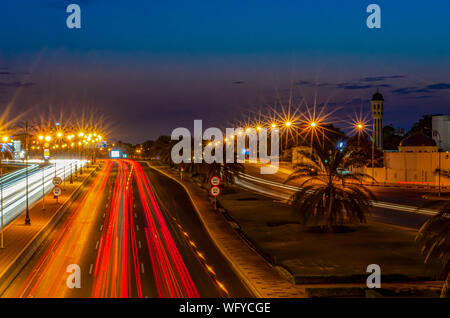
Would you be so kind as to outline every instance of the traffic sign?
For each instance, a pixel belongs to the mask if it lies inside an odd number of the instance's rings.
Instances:
[[[218,186],[220,183],[220,178],[217,176],[213,176],[212,178],[211,176],[210,182],[212,186]]]
[[[216,197],[220,194],[220,190],[221,191],[219,187],[215,186],[213,186],[212,188],[211,186],[210,192],[212,196]]]
[[[55,177],[52,179],[53,185],[57,186],[61,184],[62,182],[62,178],[58,177]]]
[[[60,196],[62,192],[61,188],[59,186],[55,186],[53,189],[53,195],[56,197]]]

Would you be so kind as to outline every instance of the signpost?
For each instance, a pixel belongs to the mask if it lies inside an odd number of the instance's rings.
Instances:
[[[218,176],[214,176],[210,178],[210,183],[212,186],[210,190],[210,194],[214,197],[214,207],[216,210],[217,206],[217,197],[220,193],[221,191],[219,187],[220,182],[220,178]]]
[[[184,167],[181,167],[180,170],[180,179],[183,180],[183,177]]]
[[[220,183],[220,178],[217,176],[213,176],[212,178],[211,176],[210,183],[213,186],[218,186]]]
[[[52,182],[54,186],[58,186],[61,185],[62,181],[62,178],[58,177],[55,176],[52,180]]]
[[[53,191],[54,198],[56,199],[56,203],[58,203],[58,197],[61,195],[62,191],[60,187],[59,186],[55,186],[52,191]]]

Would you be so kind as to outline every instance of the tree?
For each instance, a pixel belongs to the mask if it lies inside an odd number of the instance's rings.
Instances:
[[[383,127],[383,148],[386,150],[398,150],[398,147],[403,137],[396,134],[396,132],[395,128],[389,125]]]
[[[210,164],[203,161],[200,163],[194,163],[194,158],[192,157],[191,163],[182,163],[185,172],[190,172],[192,176],[202,176],[202,186],[208,183],[212,176],[219,176],[223,185],[230,185],[234,184],[234,177],[239,173],[245,171],[244,165],[236,162],[237,156],[236,148],[235,146],[234,159],[234,163],[220,163],[214,162]],[[224,144],[223,153],[227,152],[226,151],[226,147]],[[205,145],[208,143],[204,143],[204,147]]]
[[[361,173],[351,173],[344,170],[350,163],[349,159],[351,154],[348,146],[341,151],[335,148],[328,151],[323,151],[320,146],[315,146],[312,153],[304,152],[304,156],[308,159],[296,166],[294,171],[285,182],[297,179],[303,179],[300,185],[300,190],[292,196],[292,204],[294,211],[300,215],[301,220],[304,225],[316,228],[324,232],[342,230],[344,224],[359,223],[365,222],[371,206],[370,200],[375,200],[375,197],[369,189],[362,185],[362,179],[371,177]]]
[[[347,140],[347,150],[349,154],[349,164],[355,167],[372,166],[372,145],[371,136],[363,132],[359,137],[355,135],[351,137]],[[375,148],[374,155],[374,167],[383,167],[383,152]]]
[[[436,115],[434,115],[423,115],[421,119],[418,122],[414,123],[411,129],[407,134],[407,136],[409,136],[417,133],[421,133],[431,138],[432,138],[432,117]],[[441,115],[442,114],[437,114],[437,115]]]
[[[417,234],[416,239],[422,246],[421,251],[425,257],[425,263],[428,264],[437,259],[441,264],[441,275],[444,279],[444,283],[441,292],[441,297],[450,297],[450,201],[441,208],[439,213],[428,219],[422,226]]]

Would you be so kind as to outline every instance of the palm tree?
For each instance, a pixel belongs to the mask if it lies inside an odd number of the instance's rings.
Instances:
[[[441,297],[450,297],[450,202],[447,202],[440,210],[440,212],[430,218],[423,224],[418,233],[416,239],[422,246],[421,251],[425,257],[425,263],[428,264],[437,259],[439,259],[441,263],[441,274],[444,279],[444,283],[441,292]]]
[[[312,152],[302,152],[305,159],[302,163],[296,165],[294,171],[284,183],[297,179],[302,179],[299,191],[292,196],[292,204],[295,212],[299,214],[303,225],[314,227],[322,231],[335,231],[341,229],[345,224],[354,223],[363,223],[370,212],[371,202],[375,197],[369,189],[362,185],[362,179],[372,177],[361,173],[351,173],[344,170],[350,163],[351,151],[346,148],[340,150],[336,149],[325,151],[319,146],[314,146]]]
[[[202,187],[207,184],[212,176],[220,176],[222,185],[230,185],[234,184],[234,179],[237,174],[244,172],[244,165],[236,162],[236,152],[235,157],[234,163],[220,163],[214,162],[209,164],[203,161],[200,163],[194,163],[194,158],[192,157],[192,163],[183,163],[182,165],[184,168],[185,172],[189,172],[193,176],[202,176]],[[224,154],[226,150],[224,145]]]

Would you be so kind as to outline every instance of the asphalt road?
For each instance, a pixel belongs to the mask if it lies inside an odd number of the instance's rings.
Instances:
[[[250,295],[208,236],[182,187],[175,182],[144,165],[127,160],[106,161],[91,183],[84,188],[66,208],[65,216],[1,297],[229,297],[244,297]],[[74,263],[80,267],[80,288],[68,288],[66,280],[73,281],[66,267]]]

